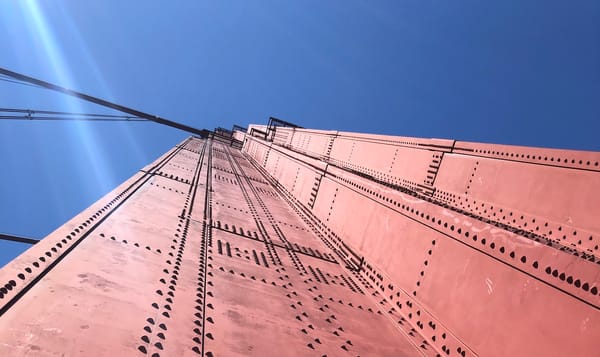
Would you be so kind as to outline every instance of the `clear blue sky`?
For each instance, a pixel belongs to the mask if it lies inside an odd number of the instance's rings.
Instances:
[[[359,0],[243,1],[46,1],[4,1],[0,7],[0,66],[40,78],[154,114],[201,128],[263,122],[271,115],[295,122],[305,127],[475,141],[600,151],[600,1],[509,0],[497,1]],[[188,135],[153,123],[84,123],[0,122],[0,231],[40,239]],[[97,112],[105,110],[47,91],[0,82],[0,107]],[[0,266],[27,248],[23,244],[0,243]]]

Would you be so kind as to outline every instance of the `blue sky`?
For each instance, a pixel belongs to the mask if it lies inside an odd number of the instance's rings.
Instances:
[[[427,1],[326,0],[278,1],[47,1],[4,1],[0,7],[0,66],[199,128],[264,122],[272,115],[306,127],[522,145],[600,151],[600,1]],[[188,134],[151,123],[1,122],[0,127],[0,232],[42,238],[184,138]],[[107,112],[100,108],[44,90],[0,82],[0,107],[93,112]],[[21,244],[1,242],[0,266],[28,247]]]

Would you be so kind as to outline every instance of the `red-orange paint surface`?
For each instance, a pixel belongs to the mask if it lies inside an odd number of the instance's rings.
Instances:
[[[594,153],[300,129],[251,126],[269,134],[266,139],[235,132],[234,137],[245,141],[241,151],[224,142],[189,138],[0,270],[0,356],[137,356],[298,356],[477,356],[597,356],[600,335],[598,246],[600,242],[600,154]]]

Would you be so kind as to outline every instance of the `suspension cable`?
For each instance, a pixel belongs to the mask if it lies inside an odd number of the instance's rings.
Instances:
[[[6,108],[0,108],[0,119],[21,120],[51,120],[74,121],[149,121],[145,119],[137,117],[124,115],[97,114],[74,112],[39,110],[26,109]]]
[[[8,234],[0,233],[0,240],[3,240],[16,242],[30,244],[35,244],[39,242],[39,240],[26,237],[12,235]]]
[[[47,82],[12,71],[0,67],[0,74],[15,80],[55,91],[74,97],[109,108],[141,118],[145,119],[164,125],[186,131],[190,133],[198,135],[203,138],[205,138],[209,135],[210,131],[206,129],[199,129],[140,111],[114,103],[76,91],[72,90]]]

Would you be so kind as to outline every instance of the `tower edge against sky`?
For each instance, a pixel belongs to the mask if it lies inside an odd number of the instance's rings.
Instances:
[[[600,328],[599,268],[597,257],[599,238],[600,153],[582,152],[279,127],[251,126],[248,133],[234,132],[233,137],[245,142],[241,151],[220,140],[187,139],[0,270],[0,351],[14,355],[92,354],[101,355],[269,355],[386,355],[594,355]]]
[[[600,157],[599,153],[464,142],[439,139],[427,139],[292,128],[255,127],[267,135],[247,136],[244,149],[285,190],[306,207],[327,230],[336,247],[365,278],[377,286],[381,303],[396,311],[403,310],[417,329],[429,335],[428,342],[446,353],[464,350],[465,346],[451,347],[446,339],[440,339],[435,327],[441,324],[453,331],[454,337],[482,355],[544,355],[568,353],[592,354],[593,336],[598,336],[599,278],[598,255],[599,243]]]

